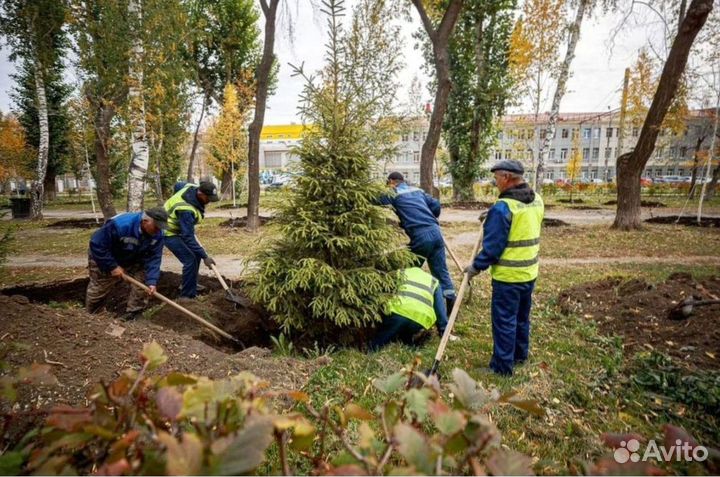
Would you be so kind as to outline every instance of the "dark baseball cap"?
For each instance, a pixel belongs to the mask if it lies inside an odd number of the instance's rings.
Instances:
[[[518,174],[524,174],[524,168],[522,163],[516,160],[501,160],[492,166],[490,170],[492,172],[498,171],[498,170],[511,172]]]
[[[162,229],[165,229],[167,225],[168,217],[167,211],[162,207],[156,207],[145,210],[145,215],[153,219],[153,220],[158,227]]]
[[[397,180],[404,181],[404,176],[399,172],[395,171],[390,173],[387,179],[388,181],[393,180]]]
[[[219,197],[217,194],[217,188],[212,182],[206,181],[202,181],[197,189],[209,197],[210,202],[214,202],[219,201]]]

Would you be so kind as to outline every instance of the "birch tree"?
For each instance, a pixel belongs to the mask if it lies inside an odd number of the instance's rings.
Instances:
[[[25,59],[31,63],[33,68],[39,131],[39,143],[37,151],[37,163],[35,169],[35,179],[31,191],[31,219],[42,219],[42,212],[44,192],[44,182],[47,169],[49,145],[49,128],[46,83],[47,67],[51,65],[62,55],[64,43],[65,7],[63,3],[52,0],[6,0],[2,6],[2,15],[0,19],[0,29],[11,51],[10,60]]]

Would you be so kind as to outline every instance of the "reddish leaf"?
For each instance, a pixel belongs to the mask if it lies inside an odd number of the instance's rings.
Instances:
[[[179,415],[183,405],[183,395],[173,387],[164,387],[157,392],[156,401],[160,414],[164,417],[171,420],[175,420]]]
[[[287,393],[288,397],[289,397],[294,400],[300,402],[307,402],[309,401],[309,397],[307,393],[300,391],[291,391]]]
[[[344,412],[347,417],[362,420],[373,420],[373,415],[365,409],[358,405],[354,403],[348,403],[345,407]]]
[[[105,463],[94,472],[93,475],[118,476],[125,474],[126,472],[130,470],[130,465],[126,459],[123,458],[119,460],[112,463]]]
[[[681,428],[670,424],[666,424],[663,426],[664,434],[664,445],[667,450],[673,446],[682,446],[686,443],[692,448],[696,448],[699,444],[688,432]]]
[[[492,475],[511,475],[515,476],[522,475],[535,475],[531,467],[532,459],[525,455],[515,451],[501,449],[494,452],[486,462],[487,468]]]
[[[92,422],[92,415],[90,410],[85,408],[76,408],[66,405],[57,405],[51,409],[46,421],[47,424],[65,431],[72,432],[79,430],[85,425]]]
[[[644,437],[636,433],[604,433],[600,436],[603,443],[612,449],[624,447],[622,443],[627,444],[628,441],[633,439],[639,442],[645,442],[646,440]]]

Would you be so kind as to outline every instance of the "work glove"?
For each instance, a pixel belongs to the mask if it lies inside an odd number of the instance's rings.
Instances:
[[[464,272],[468,274],[468,280],[472,280],[472,278],[473,278],[481,272],[482,271],[477,269],[472,265],[468,265],[464,270]]]
[[[216,264],[214,260],[210,257],[208,256],[203,259],[204,264],[209,268]]]

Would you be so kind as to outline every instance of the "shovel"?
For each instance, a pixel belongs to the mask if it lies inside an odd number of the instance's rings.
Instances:
[[[241,341],[201,317],[164,296],[156,291],[153,296],[176,309],[191,318],[200,323],[204,326],[226,338],[238,344],[244,348],[244,346]],[[131,284],[149,293],[149,287],[132,277],[124,273],[121,278]]]
[[[450,247],[448,243],[444,239],[446,249],[454,262],[457,266],[461,273],[463,272],[463,267],[461,266],[459,261],[457,257]]]
[[[225,298],[236,305],[245,306],[241,298],[233,292],[227,284],[217,268],[215,264],[211,265],[212,270],[215,274],[222,286],[225,291]]]
[[[440,343],[438,347],[432,367],[424,372],[425,376],[429,377],[433,375],[437,375],[438,370],[448,342],[461,305],[464,297],[465,292],[469,284],[469,274],[464,272],[461,286],[444,332]],[[483,220],[479,237],[473,249],[471,260],[471,264],[477,254],[483,241],[483,230],[484,220]],[[420,388],[423,384],[423,380],[418,376],[413,376],[408,385],[409,388]]]
[[[720,299],[706,300],[695,300],[692,298],[688,298],[677,305],[669,311],[668,318],[672,320],[681,320],[689,318],[692,314],[694,310],[694,307],[711,305],[716,304],[720,304]]]

